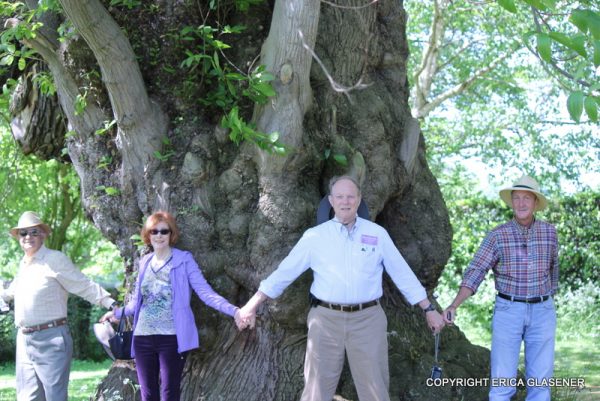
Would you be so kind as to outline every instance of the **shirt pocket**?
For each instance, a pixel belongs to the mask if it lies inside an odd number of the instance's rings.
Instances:
[[[354,243],[352,253],[352,265],[365,276],[369,277],[380,273],[381,269],[380,264],[380,252],[377,245],[371,245],[360,243]]]

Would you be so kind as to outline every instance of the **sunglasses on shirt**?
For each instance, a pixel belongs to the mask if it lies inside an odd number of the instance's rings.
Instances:
[[[42,232],[38,229],[34,228],[34,229],[27,230],[25,229],[19,230],[19,235],[22,237],[30,236],[32,237],[36,237],[40,235],[41,233]]]
[[[160,234],[163,235],[167,235],[171,233],[171,230],[169,229],[160,229],[162,230],[154,229],[149,230],[149,231],[151,235],[156,235]]]

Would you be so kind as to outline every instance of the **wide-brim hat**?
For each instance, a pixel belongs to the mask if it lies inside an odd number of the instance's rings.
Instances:
[[[39,216],[35,213],[30,211],[25,211],[21,216],[16,227],[13,227],[10,231],[11,235],[16,238],[18,235],[18,231],[22,229],[40,226],[48,235],[51,231],[51,228],[41,220]]]
[[[510,207],[512,207],[512,191],[518,190],[531,192],[536,195],[538,201],[536,206],[535,211],[540,211],[545,209],[548,205],[548,201],[546,197],[540,192],[539,185],[534,179],[524,174],[520,179],[515,182],[512,186],[500,190],[499,194],[501,199]]]
[[[101,344],[105,351],[112,360],[116,360],[110,348],[109,341],[112,337],[114,337],[116,333],[112,325],[107,321],[101,323],[95,323],[93,326],[93,330],[96,337],[99,343]]]

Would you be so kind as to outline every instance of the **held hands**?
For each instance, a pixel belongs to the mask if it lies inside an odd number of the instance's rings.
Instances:
[[[236,312],[236,324],[238,325],[238,329],[242,330],[246,328],[254,329],[256,320],[256,310],[248,304],[245,305]],[[239,323],[237,322],[239,318]]]
[[[444,322],[449,325],[453,325],[456,315],[456,307],[455,307],[451,305],[452,306],[450,306],[444,310],[443,315]]]
[[[442,317],[439,312],[435,311],[431,311],[426,313],[426,318],[428,327],[431,328],[432,332],[435,334],[440,333],[443,328],[445,325],[444,319]]]
[[[236,323],[241,331],[242,330],[248,327],[252,330],[255,326],[256,320],[256,313],[258,308],[264,301],[268,299],[266,295],[260,291],[257,291],[243,307],[239,309],[236,313]]]
[[[114,316],[114,312],[113,311],[109,311],[106,313],[100,318],[99,322],[102,323],[106,321],[108,321],[112,323],[117,323],[120,321]]]

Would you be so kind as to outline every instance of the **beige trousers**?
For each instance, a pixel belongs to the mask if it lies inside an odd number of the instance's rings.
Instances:
[[[301,401],[331,401],[335,393],[344,363],[344,356],[347,355],[352,376],[360,401],[389,401],[389,377],[387,331],[387,319],[380,304],[357,312],[343,312],[333,310],[320,306],[311,309],[308,315],[308,335],[304,369],[305,385]]]

